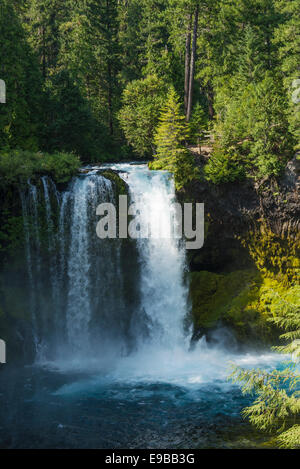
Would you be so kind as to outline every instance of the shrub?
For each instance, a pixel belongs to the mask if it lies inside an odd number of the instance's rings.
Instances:
[[[243,179],[245,176],[245,166],[242,164],[240,156],[234,153],[226,153],[220,149],[216,149],[213,153],[204,169],[206,179],[216,184],[232,182],[239,179]]]
[[[44,174],[50,174],[56,182],[67,182],[76,172],[80,165],[80,160],[75,154],[59,153],[50,154],[38,152],[36,153],[28,151],[18,150],[5,150],[0,153],[0,186],[4,186],[24,182],[35,175]]]

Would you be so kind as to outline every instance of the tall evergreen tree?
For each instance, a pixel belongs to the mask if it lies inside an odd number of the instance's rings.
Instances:
[[[178,96],[172,86],[169,92],[159,120],[160,123],[154,137],[154,141],[156,148],[155,161],[151,164],[152,169],[165,169],[174,173],[175,181],[177,189],[181,189],[186,184],[197,177],[197,170],[194,163],[192,155],[188,151],[185,145],[189,132],[185,117],[181,112],[181,107]]]
[[[26,41],[26,36],[13,5],[7,0],[2,0],[0,7],[0,32],[1,50],[0,77],[6,82],[7,96],[6,104],[0,106],[0,147],[7,146],[28,149],[37,149],[41,117],[42,97],[42,83],[37,61],[29,46]]]
[[[57,64],[60,48],[60,27],[62,23],[69,19],[70,11],[68,7],[70,7],[70,0],[29,0],[26,4],[26,8],[23,14],[28,35],[28,41],[38,56],[43,77],[45,79],[56,71]]]
[[[275,32],[273,41],[278,48],[278,53],[280,60],[280,69],[283,74],[285,88],[288,98],[290,113],[289,111],[290,130],[294,135],[298,143],[298,149],[300,144],[300,103],[299,105],[300,73],[299,57],[300,53],[300,6],[298,0],[292,0],[288,2],[277,0],[276,4],[278,11],[283,15],[283,20]],[[293,94],[295,97],[293,100]]]

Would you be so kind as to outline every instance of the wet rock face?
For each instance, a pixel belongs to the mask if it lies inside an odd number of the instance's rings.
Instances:
[[[101,175],[112,182],[115,188],[116,194],[116,199],[117,199],[119,195],[127,195],[129,191],[129,190],[128,186],[124,180],[120,177],[118,172],[110,169],[107,169],[103,170],[99,170],[99,174]]]
[[[240,238],[246,238],[250,232],[260,232],[262,227],[280,238],[298,239],[299,235],[300,222],[299,167],[300,162],[295,157],[287,166],[285,173],[280,181],[266,181],[259,184],[249,180],[219,185],[214,185],[205,181],[194,181],[178,195],[182,201],[187,200],[205,204],[205,211],[208,228],[204,247],[201,251],[189,253],[191,270],[201,270],[220,271],[230,269],[230,264],[234,268],[237,262],[249,267],[251,260],[248,250],[244,248],[238,240]]]
[[[191,201],[205,204],[206,236],[203,248],[198,251],[191,251],[187,253],[191,274],[191,287],[192,311],[196,336],[206,333],[217,325],[219,320],[238,331],[238,335],[243,341],[245,336],[267,339],[272,339],[274,331],[270,331],[263,313],[269,309],[263,300],[269,287],[273,289],[275,284],[280,295],[284,295],[299,284],[300,258],[300,239],[299,161],[295,157],[287,166],[286,171],[280,181],[264,181],[259,184],[249,180],[221,185],[214,185],[204,181],[195,181],[178,194],[182,201]],[[241,285],[234,287],[233,279],[237,282],[245,278]],[[225,306],[226,298],[230,292],[230,299]],[[223,281],[226,288],[219,288]],[[248,279],[249,274],[253,279]]]
[[[300,188],[300,152],[298,152],[290,162],[288,162],[285,173],[283,181],[285,185],[291,189],[296,188],[299,192]]]
[[[30,364],[34,361],[36,352],[32,330],[30,323],[26,320],[7,316],[5,320],[5,328],[2,323],[1,331],[5,339],[6,347],[6,365],[15,364]]]

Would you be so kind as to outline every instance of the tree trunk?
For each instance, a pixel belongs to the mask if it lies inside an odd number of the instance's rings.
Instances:
[[[184,95],[184,103],[185,115],[187,115],[188,103],[189,89],[190,75],[190,71],[191,49],[191,37],[192,17],[192,13],[190,13],[189,18],[188,25],[188,29],[186,37],[185,56],[185,74]]]
[[[190,67],[189,85],[188,102],[186,119],[188,123],[191,117],[192,105],[193,93],[193,89],[195,70],[196,57],[197,47],[198,23],[199,15],[199,3],[196,8],[194,22],[193,36],[192,53]]]
[[[113,79],[112,64],[111,60],[112,56],[111,51],[111,43],[112,42],[108,41],[108,55],[107,59],[108,83],[108,118],[109,130],[111,137],[114,133],[113,118]],[[111,30],[110,15],[110,7],[109,0],[106,0],[106,11],[107,19],[106,23],[108,35],[109,38],[112,34]]]
[[[109,61],[108,66],[108,113],[109,123],[110,135],[112,136],[114,132],[113,123],[113,115],[112,96],[113,92],[112,91],[112,79],[111,66]]]
[[[45,35],[45,29],[43,25],[42,28],[42,45],[43,43],[42,52],[42,74],[44,81],[46,78],[46,52]]]
[[[214,92],[211,83],[208,84],[207,93],[208,104],[209,118],[212,120],[214,117]]]

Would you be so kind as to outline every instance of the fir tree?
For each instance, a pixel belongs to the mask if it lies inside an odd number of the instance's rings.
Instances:
[[[9,146],[13,148],[17,147],[25,149],[38,149],[38,137],[42,119],[41,110],[43,100],[42,91],[42,82],[41,77],[36,59],[26,40],[26,35],[14,8],[9,0],[2,0],[0,7],[0,34],[1,48],[0,77],[5,81],[6,85],[7,97],[6,104],[0,106],[0,147]]]
[[[161,159],[172,159],[177,151],[183,148],[188,136],[188,128],[184,116],[181,112],[181,108],[178,95],[173,87],[171,87],[167,97],[166,102],[163,108],[159,119],[160,125],[159,125],[155,135],[154,141],[156,145],[156,158]]]
[[[282,0],[277,0],[276,5],[278,10],[282,15],[284,19],[275,32],[273,41],[278,48],[278,53],[280,60],[280,69],[284,77],[284,84],[289,104],[289,114],[290,130],[294,135],[297,141],[299,149],[300,139],[300,106],[299,102],[294,102],[292,94],[296,92],[299,98],[299,91],[300,86],[298,81],[300,77],[299,66],[300,44],[300,6],[298,0],[291,0],[287,3]]]
[[[189,133],[189,129],[185,117],[181,112],[181,106],[179,102],[179,98],[174,88],[171,87],[168,94],[165,105],[162,110],[157,130],[154,137],[154,142],[156,146],[155,162],[151,165],[152,169],[165,169],[174,173],[175,181],[177,189],[181,189],[186,184],[197,177],[198,173],[194,163],[193,158],[185,146]]]

